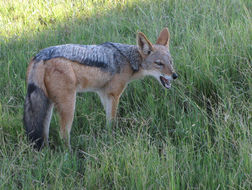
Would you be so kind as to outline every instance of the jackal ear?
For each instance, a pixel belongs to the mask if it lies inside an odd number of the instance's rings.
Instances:
[[[160,33],[160,34],[156,42],[156,44],[165,46],[169,48],[169,41],[170,35],[168,29],[169,28],[164,28]]]
[[[150,54],[151,52],[152,50],[153,52],[153,47],[151,43],[142,32],[139,32],[137,36],[137,43],[140,54],[144,57]]]

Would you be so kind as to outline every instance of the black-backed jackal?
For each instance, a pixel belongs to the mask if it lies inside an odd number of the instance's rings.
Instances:
[[[59,114],[61,135],[67,145],[70,149],[70,133],[74,115],[76,96],[76,92],[92,91],[98,93],[106,112],[107,123],[110,123],[115,117],[120,96],[129,82],[145,76],[152,76],[158,80],[162,86],[168,89],[171,87],[172,80],[177,78],[177,74],[174,71],[171,56],[169,52],[169,33],[166,27],[161,32],[155,44],[152,44],[143,33],[139,32],[137,36],[137,45],[131,45],[107,42],[99,45],[85,45],[69,44],[50,47],[42,50],[35,56],[29,64],[27,71],[27,82],[28,86],[24,109],[24,123],[28,137],[31,141],[35,142],[35,147],[39,149],[45,144],[48,144],[49,129],[53,108],[54,106]]]

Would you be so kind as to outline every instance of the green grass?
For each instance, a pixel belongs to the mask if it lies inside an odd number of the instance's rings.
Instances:
[[[251,17],[252,3],[248,0],[195,0],[129,0],[122,1],[116,0],[72,1],[68,0],[46,1],[12,1],[2,0],[0,4],[0,148],[0,189],[146,189],[252,189],[252,130],[251,126],[252,90],[252,68],[251,64],[252,48],[252,28]],[[51,147],[38,152],[32,150],[26,139],[22,123],[23,102],[26,91],[25,74],[28,61],[41,49],[52,45],[68,43],[91,44],[108,41],[135,44],[136,31],[143,31],[154,43],[161,29],[167,26],[171,34],[170,49],[179,78],[173,85],[171,90],[165,91],[157,82],[150,78],[134,82],[128,86],[120,101],[117,125],[111,129],[105,128],[105,114],[97,95],[88,93],[78,95],[74,122],[71,134],[72,153],[65,151],[60,141],[57,114],[52,117],[50,136]]]

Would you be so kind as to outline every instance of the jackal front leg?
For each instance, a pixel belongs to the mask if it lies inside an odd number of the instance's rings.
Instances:
[[[106,124],[107,126],[111,126],[115,120],[116,116],[117,109],[119,101],[120,96],[106,95],[108,94],[103,93],[99,93],[100,98],[106,112]]]

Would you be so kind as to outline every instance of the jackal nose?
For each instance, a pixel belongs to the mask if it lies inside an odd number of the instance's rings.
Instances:
[[[172,77],[175,81],[176,78],[178,78],[178,76],[175,72],[174,74],[173,72]]]

